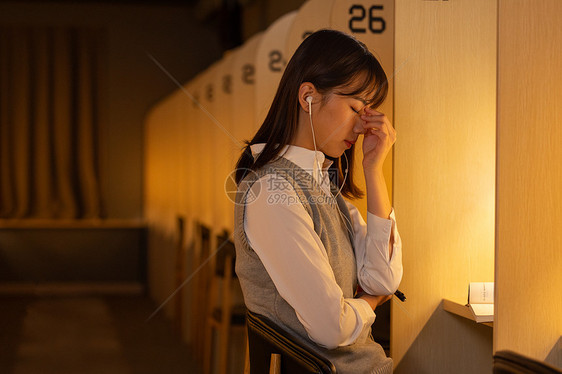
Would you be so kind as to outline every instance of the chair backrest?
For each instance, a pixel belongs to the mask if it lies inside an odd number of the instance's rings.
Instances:
[[[314,373],[319,374],[336,373],[336,369],[330,361],[307,348],[299,344],[294,336],[265,317],[248,311],[247,316],[247,322],[250,364],[250,373],[255,374],[268,373],[272,354],[277,354],[281,355],[281,373],[286,374],[310,374]]]
[[[233,242],[230,238],[227,230],[224,230],[221,234],[217,235],[217,251],[216,256],[215,275],[221,277],[225,276],[225,270],[226,263],[230,263],[231,269],[231,276],[236,277],[234,260],[236,256],[235,246]]]
[[[175,265],[175,289],[180,289],[187,275],[186,263],[187,249],[185,241],[186,241],[185,228],[185,218],[179,214],[176,218],[176,242]],[[184,304],[183,297],[183,292],[178,292],[175,297],[175,313],[174,320],[176,327],[179,331],[183,330],[183,321],[184,312],[183,308]]]
[[[199,224],[198,226],[200,238],[200,246],[201,254],[202,256],[209,256],[211,251],[211,229],[205,225],[203,224]],[[205,257],[201,259],[206,261],[206,257]]]
[[[556,368],[543,362],[530,358],[509,350],[504,350],[502,351],[497,351],[494,356],[493,371],[494,374],[562,374],[562,370]]]
[[[209,266],[205,266],[211,254],[211,228],[200,222],[195,222],[195,237],[196,239],[193,250],[193,257],[191,273],[193,274],[193,280],[190,285],[192,293],[191,307],[192,309],[192,324],[191,328],[192,334],[191,340],[194,346],[194,352],[196,357],[203,357],[204,333],[205,319],[207,315],[207,310],[209,295]]]

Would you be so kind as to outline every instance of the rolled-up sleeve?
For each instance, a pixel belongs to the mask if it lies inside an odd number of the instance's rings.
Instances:
[[[367,224],[357,209],[353,204],[346,202],[350,212],[355,235],[354,240],[358,274],[358,281],[362,289],[366,292],[373,295],[392,295],[397,290],[403,275],[402,258],[402,244],[396,222],[394,208],[388,220],[367,212]],[[392,256],[390,256],[389,245],[392,232],[393,238]]]
[[[324,246],[314,229],[314,224],[311,217],[300,203],[294,190],[288,182],[276,191],[270,191],[264,181],[255,200],[246,206],[244,227],[249,243],[259,257],[281,296],[294,308],[298,318],[305,328],[310,338],[318,344],[330,349],[351,344],[361,337],[366,337],[375,318],[375,314],[366,301],[361,299],[345,298],[341,289],[337,283]],[[267,176],[261,178],[263,182]]]

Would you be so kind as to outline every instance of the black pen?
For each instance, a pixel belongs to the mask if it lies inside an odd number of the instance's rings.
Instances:
[[[403,302],[407,299],[406,298],[405,296],[401,291],[397,290],[394,294],[395,296]]]

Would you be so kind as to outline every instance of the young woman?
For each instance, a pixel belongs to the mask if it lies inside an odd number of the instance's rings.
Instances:
[[[238,191],[235,212],[236,271],[240,280],[246,305],[251,311],[263,315],[300,336],[305,344],[331,360],[339,373],[392,373],[392,360],[386,357],[382,348],[371,339],[370,328],[375,319],[375,308],[390,298],[397,288],[402,276],[401,243],[382,170],[382,165],[396,138],[395,131],[385,115],[375,110],[387,96],[387,78],[379,63],[363,44],[352,37],[334,30],[320,30],[305,39],[287,65],[268,115],[254,137],[246,146],[237,164],[236,177]],[[354,142],[363,134],[363,164],[366,186],[368,215],[366,224],[355,207],[341,197],[357,198],[363,195],[353,181]]]

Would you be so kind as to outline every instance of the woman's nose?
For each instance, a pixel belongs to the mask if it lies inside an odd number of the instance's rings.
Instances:
[[[364,123],[364,122],[358,115],[358,117],[354,124],[353,129],[354,133],[359,134],[363,134],[367,131],[366,130],[363,125]]]

